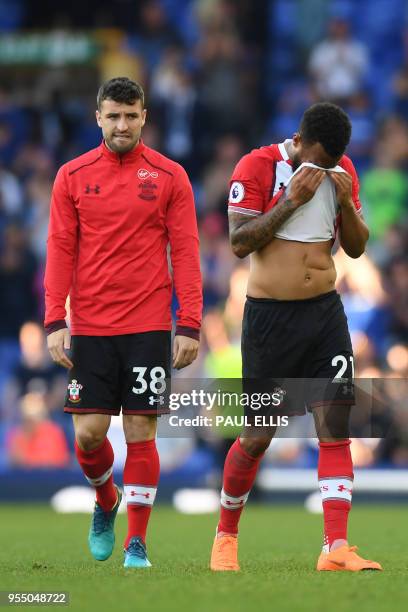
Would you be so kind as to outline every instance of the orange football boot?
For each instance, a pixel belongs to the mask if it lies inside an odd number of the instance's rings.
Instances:
[[[240,569],[238,562],[238,538],[227,534],[219,537],[216,536],[214,542],[211,555],[210,568],[214,571],[239,571]]]
[[[364,559],[356,553],[357,547],[353,546],[344,545],[328,553],[322,552],[319,557],[317,565],[317,571],[348,571],[355,572],[365,570],[383,570],[379,563],[369,560]]]

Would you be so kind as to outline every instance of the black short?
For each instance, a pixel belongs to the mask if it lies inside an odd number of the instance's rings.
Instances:
[[[69,372],[69,380],[64,411],[72,413],[90,413],[118,415],[122,409],[123,414],[158,414],[168,412],[167,401],[171,362],[171,333],[167,331],[153,331],[133,334],[110,336],[73,336],[71,343],[71,359],[74,365]]]
[[[352,381],[354,372],[352,345],[348,329],[347,320],[340,297],[335,290],[314,298],[301,300],[283,300],[247,298],[244,313],[242,335],[242,353],[244,388],[261,391],[288,391],[292,386],[292,391],[285,399],[289,414],[298,414],[304,412],[305,406],[309,409],[321,406],[335,404],[354,405],[354,390]]]

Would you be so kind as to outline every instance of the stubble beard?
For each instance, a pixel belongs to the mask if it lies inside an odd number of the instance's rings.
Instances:
[[[135,136],[126,140],[122,143],[119,142],[118,139],[112,136],[111,138],[107,139],[105,138],[106,143],[110,149],[114,152],[118,154],[125,154],[129,152],[134,149],[140,138],[140,134],[139,136]]]

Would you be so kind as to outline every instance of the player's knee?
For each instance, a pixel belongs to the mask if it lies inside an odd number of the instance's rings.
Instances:
[[[350,406],[336,405],[330,405],[313,410],[317,436],[321,442],[331,442],[331,441],[347,439],[350,437],[350,428],[349,424],[350,418]]]
[[[265,452],[269,446],[271,442],[272,437],[268,436],[262,436],[258,437],[254,437],[240,438],[242,448],[250,455],[253,457],[257,457]]]
[[[157,424],[157,416],[137,415],[123,415],[123,423],[126,442],[130,443],[146,441],[154,438],[156,434]]]
[[[76,431],[76,439],[77,443],[81,449],[85,451],[89,451],[93,450],[102,444],[103,441],[106,436],[106,431],[98,431],[87,428],[84,428]]]

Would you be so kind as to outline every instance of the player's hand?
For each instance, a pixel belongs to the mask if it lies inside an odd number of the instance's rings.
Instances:
[[[354,206],[352,198],[352,177],[348,173],[344,172],[332,172],[328,174],[335,184],[337,200],[339,204],[342,208],[350,208]]]
[[[192,363],[196,359],[198,352],[199,342],[196,340],[189,337],[180,335],[176,335],[174,339],[173,350],[173,367],[176,369],[181,369]]]
[[[54,362],[68,369],[72,369],[73,364],[66,354],[65,355],[64,349],[69,349],[71,342],[70,332],[69,332],[68,328],[64,328],[51,333],[47,337],[47,345],[52,358]]]
[[[300,170],[293,178],[290,183],[290,191],[288,198],[295,206],[299,207],[311,200],[326,175],[326,172],[317,168],[305,167]]]

